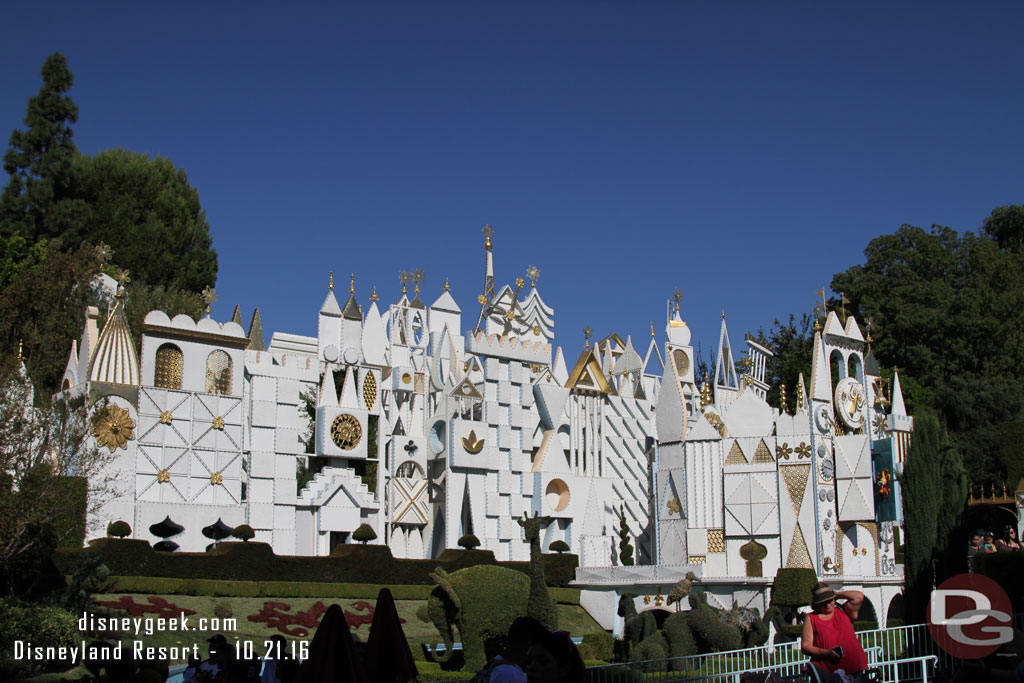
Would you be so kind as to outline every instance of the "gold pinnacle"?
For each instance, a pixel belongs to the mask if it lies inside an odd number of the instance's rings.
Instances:
[[[585,349],[590,349],[589,339],[593,332],[592,328],[590,326],[586,326],[583,330],[585,337]]]
[[[721,317],[723,320],[727,317],[726,316],[724,309],[722,309]]]
[[[350,294],[354,294],[354,274],[350,274]]]
[[[17,355],[17,359],[19,362],[24,360],[23,353],[23,340],[19,338],[18,350]]]
[[[333,276],[333,271],[330,271],[329,276],[329,290],[333,290],[334,289]]]
[[[492,237],[494,230],[488,224],[483,228],[483,232],[486,236],[485,243],[485,249],[490,250],[492,249],[491,235]]]
[[[374,302],[378,301],[378,297],[375,286],[373,286],[372,290],[372,294],[370,298],[370,302]]]
[[[650,328],[651,336],[653,339],[656,335],[653,322],[650,322]]]
[[[540,269],[535,266],[531,265],[527,268],[526,275],[531,281],[531,287],[536,287],[535,281],[539,278],[540,274]]]
[[[449,280],[447,276],[445,280],[444,291],[450,291],[450,289]]]

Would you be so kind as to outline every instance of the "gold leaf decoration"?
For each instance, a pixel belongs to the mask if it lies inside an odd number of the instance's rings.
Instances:
[[[224,430],[225,426],[225,422],[223,417],[219,416],[214,418],[212,425],[213,428],[219,430]]]
[[[372,372],[367,372],[366,375],[363,386],[363,397],[365,406],[367,410],[371,410],[376,401],[378,390],[377,384],[374,376]]]
[[[213,485],[223,485],[223,480],[222,473],[218,471],[218,472],[211,473],[210,478],[210,483]]]
[[[112,452],[120,448],[127,448],[127,442],[134,439],[135,422],[132,420],[128,411],[115,405],[108,405],[95,414],[92,426],[92,433],[98,445],[107,448]]]
[[[471,430],[468,435],[462,438],[462,445],[467,452],[471,454],[479,454],[483,448],[485,442],[484,439],[478,439],[475,433],[475,430]]]
[[[669,515],[679,514],[681,509],[680,503],[678,497],[674,497],[667,502]]]
[[[170,481],[170,475],[168,469],[161,469],[157,474],[157,479],[159,483],[166,483]]]
[[[173,417],[170,411],[165,411],[161,412],[159,420],[160,423],[170,425],[173,421]]]

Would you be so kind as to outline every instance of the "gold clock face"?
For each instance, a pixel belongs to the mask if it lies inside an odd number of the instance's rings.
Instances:
[[[358,421],[354,416],[347,414],[337,416],[331,425],[331,436],[334,443],[340,448],[344,450],[351,450],[359,444],[362,436],[362,430]]]
[[[682,349],[678,349],[673,352],[673,356],[677,369],[678,374],[682,376],[686,374],[690,366],[689,359],[686,353]]]

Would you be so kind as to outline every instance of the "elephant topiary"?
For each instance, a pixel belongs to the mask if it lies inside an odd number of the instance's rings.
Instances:
[[[526,615],[531,579],[521,572],[494,565],[479,565],[448,573],[439,567],[430,575],[437,585],[428,597],[428,616],[445,642],[445,654],[434,659],[442,664],[451,659],[456,629],[462,642],[465,670],[476,671],[483,667],[487,661],[502,650],[509,626],[518,617]]]

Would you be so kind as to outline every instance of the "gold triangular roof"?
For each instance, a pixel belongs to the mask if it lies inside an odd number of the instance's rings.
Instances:
[[[361,310],[355,298],[354,294],[350,293],[347,301],[342,311],[342,315],[345,319],[361,321],[363,320]]]
[[[579,389],[597,391],[604,393],[616,393],[605,377],[595,356],[594,349],[588,348],[581,354],[569,376],[565,386],[571,389]]]

